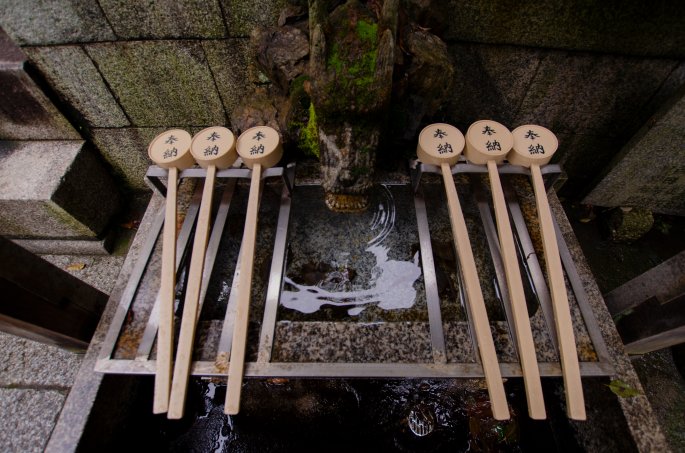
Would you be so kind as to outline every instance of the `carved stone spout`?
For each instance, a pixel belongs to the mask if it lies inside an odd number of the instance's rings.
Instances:
[[[309,5],[310,55],[310,94],[313,108],[311,114],[316,116],[323,185],[326,195],[326,204],[331,209],[339,211],[364,210],[368,204],[368,191],[371,187],[376,150],[391,97],[398,9],[398,0],[385,0],[378,11],[356,0],[349,0],[331,10],[330,3],[324,0],[312,0]]]

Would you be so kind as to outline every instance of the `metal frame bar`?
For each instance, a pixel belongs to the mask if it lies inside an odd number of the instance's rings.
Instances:
[[[504,309],[505,317],[512,341],[512,347],[518,356],[518,349],[517,334],[512,312],[508,289],[496,226],[487,198],[482,188],[479,184],[472,184],[474,195],[484,229],[493,265],[495,271],[495,275],[493,283]]]
[[[598,362],[580,362],[581,372],[584,376],[587,364],[598,363],[608,376],[615,371],[600,329],[591,307],[584,285],[559,227],[556,217],[552,216],[560,252],[561,260],[592,343],[598,358]],[[501,285],[499,293],[503,299],[507,319],[510,329],[514,330],[508,311],[507,292],[501,290],[506,288],[495,228],[491,213],[482,189],[476,184],[474,190],[488,240],[496,272],[497,283]],[[531,241],[529,245],[524,243],[530,239],[520,208],[510,193],[507,202],[510,212],[514,218],[517,232],[516,237],[521,241],[517,230],[522,226],[525,232],[521,245],[523,250],[533,250]],[[541,280],[544,285],[536,285],[541,306],[555,349],[558,347],[554,325],[545,309],[540,296],[546,290],[549,298],[549,291],[544,283],[544,276],[535,255],[535,259],[540,275],[532,275],[536,281]],[[414,190],[418,190],[422,173],[426,172],[441,174],[440,167],[424,164],[416,160],[409,163],[412,170],[412,183]],[[452,174],[469,173],[487,173],[487,169],[483,166],[465,163],[463,161],[452,167]],[[542,175],[548,175],[546,187],[551,188],[562,172],[559,165],[548,165],[541,168]],[[530,169],[505,163],[497,168],[500,174],[513,174],[530,176]],[[544,363],[539,363],[541,375],[545,375],[543,369]],[[551,296],[548,300],[550,306],[546,309],[551,313]],[[511,212],[511,207],[516,204],[515,212]],[[533,260],[522,260],[530,265]],[[505,183],[505,189],[510,184]],[[533,257],[527,253],[527,257]]]
[[[524,268],[541,309],[547,326],[554,349],[558,354],[558,342],[552,303],[551,296],[546,280],[539,262],[523,215],[520,206],[516,200],[514,192],[510,182],[505,180],[503,184],[505,198],[516,232],[515,237]]]
[[[411,174],[422,258],[434,360],[430,363],[323,363],[270,362],[275,330],[279,296],[282,288],[287,246],[287,236],[294,183],[294,166],[268,169],[263,177],[283,176],[284,182],[264,313],[257,362],[246,362],[245,375],[251,377],[335,377],[478,378],[483,377],[482,366],[478,360],[477,345],[473,342],[476,359],[475,363],[447,363],[438,292],[425,204],[420,186],[421,173],[426,172],[439,173],[439,168],[414,162]],[[141,251],[141,257],[136,265],[126,286],[102,348],[96,368],[100,372],[118,374],[155,374],[155,361],[140,353],[135,360],[111,359],[119,333],[162,228],[164,212],[163,207],[156,215]],[[580,362],[582,376],[606,376],[615,372],[581,280],[554,218],[563,263],[599,360],[595,362]],[[231,331],[230,297],[216,361],[194,361],[191,373],[197,376],[226,376]],[[482,217],[496,270],[499,247],[489,204],[481,192],[480,201],[476,190],[476,200]],[[152,166],[148,171],[148,181],[162,194],[164,187],[160,180],[167,171]],[[225,216],[217,214],[212,236],[216,240],[208,250],[208,254],[216,254]],[[539,362],[541,376],[561,376],[561,368],[558,362]],[[460,162],[452,168],[452,173],[486,173],[485,167]],[[499,363],[503,377],[521,377],[521,366],[517,363]],[[217,177],[230,178],[250,178],[250,170],[233,168],[218,172]],[[502,268],[498,270],[495,285],[501,298],[507,298]],[[529,174],[528,169],[504,164],[499,169],[502,174]],[[542,168],[543,174],[549,174],[548,185],[561,171],[558,166],[553,165]],[[201,169],[190,169],[181,173],[181,177],[203,178],[206,172]],[[518,232],[522,236],[521,247],[525,254],[533,248],[529,235]],[[516,211],[515,200],[511,200],[510,211],[515,221],[522,222]],[[227,212],[230,195],[225,191],[221,205]],[[531,269],[535,282],[540,277],[536,269]],[[538,295],[545,289],[535,284]],[[471,314],[466,309],[468,321],[472,326]],[[507,304],[505,299],[505,313],[508,321]],[[523,224],[516,223],[518,231]],[[191,229],[184,224],[190,236]],[[229,342],[227,350],[225,343],[227,337]],[[233,285],[238,282],[234,275]]]
[[[483,378],[481,363],[449,363],[445,364],[427,363],[349,363],[345,362],[325,363],[272,362],[268,363],[246,362],[245,377],[293,377],[310,378],[314,377],[365,378]],[[155,361],[111,360],[102,360],[96,365],[96,370],[103,373],[148,375],[155,373]],[[212,361],[194,361],[190,373],[195,376],[216,377],[226,377],[226,366]],[[582,376],[607,376],[613,374],[613,367],[605,362],[579,362]],[[539,366],[541,377],[562,377],[561,368],[557,362],[541,362]],[[503,377],[522,377],[519,363],[499,363]]]
[[[414,201],[417,222],[421,259],[429,322],[429,326],[433,356],[435,363],[447,363],[447,358],[440,305],[440,302],[434,260],[430,239],[430,234],[424,197],[420,188],[415,192]]]
[[[283,277],[286,259],[288,230],[289,225],[292,200],[291,191],[294,184],[294,166],[286,169],[284,180],[290,182],[290,187],[284,187],[281,197],[278,221],[266,297],[263,319],[261,327],[258,355],[258,362],[265,363],[270,361],[272,352],[278,305],[283,285]]]
[[[176,264],[175,264],[177,276],[181,269],[181,264],[185,257],[187,248],[196,219],[199,211],[199,207],[202,195],[202,185],[198,185],[196,188],[190,203],[182,226],[177,240],[176,259]],[[157,334],[160,303],[160,297],[158,292],[139,346],[136,355],[136,360],[148,360]]]

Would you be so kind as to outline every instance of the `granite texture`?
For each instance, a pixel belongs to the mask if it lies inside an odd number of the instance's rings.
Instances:
[[[250,48],[249,41],[245,39],[229,39],[225,40],[203,40],[202,45],[215,80],[225,111],[230,115],[248,93],[248,74],[250,63]]]
[[[618,379],[639,392],[637,396],[623,398],[614,396],[607,387],[603,388],[597,398],[587,401],[593,401],[608,397],[618,399],[624,417],[638,451],[668,451],[668,445],[636,373],[624,349],[623,344],[612,319],[605,305],[599,289],[561,205],[556,196],[550,196],[550,206],[559,223],[562,236],[568,245],[570,252],[588,296],[588,300],[601,331],[610,356],[615,373],[610,379]],[[572,427],[579,432],[586,431],[591,438],[593,429],[604,426],[601,411],[597,411],[596,407],[588,412],[588,422],[571,422]]]
[[[0,92],[3,96],[0,106],[0,140],[77,140],[81,138],[71,125],[37,86],[27,73],[22,70],[0,71]]]
[[[9,452],[42,452],[53,426],[55,420],[59,414],[65,399],[64,393],[57,391],[51,391],[27,389],[0,389],[0,399],[2,403],[0,407],[0,449]]]
[[[505,46],[495,46],[467,43],[451,43],[448,48],[455,67],[454,82],[446,111],[450,123],[457,127],[465,134],[469,126],[477,120],[490,118],[514,128],[516,115],[543,58],[546,53],[539,49]]]
[[[669,76],[664,80],[659,89],[648,103],[642,110],[638,119],[639,124],[643,125],[665,105],[672,99],[685,84],[685,61],[680,61],[673,69]]]
[[[384,363],[391,362],[432,363],[432,353],[428,323],[395,322],[391,323],[309,322],[279,322],[274,333],[274,341],[273,360],[285,362],[355,362],[359,363],[378,362]]]
[[[112,30],[97,2],[85,2],[77,0],[53,0],[49,1],[37,0],[1,0],[0,5],[0,25],[15,42],[20,45],[60,44],[66,43],[102,41],[116,39]]]
[[[201,44],[193,41],[163,41],[134,41],[86,45],[85,50],[94,61],[110,88],[134,126],[165,126],[169,125],[206,126],[221,125],[226,123],[226,116]]]
[[[206,1],[202,0],[155,0],[143,3],[136,0],[101,0],[99,3],[118,37],[125,40],[138,39],[191,38],[218,38],[226,36],[226,31],[221,10],[217,0]]]
[[[42,255],[42,258],[88,284],[108,295],[111,293],[124,260],[124,256],[94,255]]]
[[[685,380],[674,362],[674,354],[672,355],[670,349],[663,349],[651,353],[633,358],[632,363],[639,377],[661,426],[673,451],[685,451],[685,419],[682,415],[685,411]]]
[[[585,199],[585,203],[609,207],[622,206],[632,206],[650,209],[659,213],[685,216],[685,130],[682,126],[685,122],[685,89],[683,89],[653,118],[634,136],[612,163],[609,171]]]
[[[45,448],[45,452],[75,452],[83,434],[98,392],[102,383],[103,375],[94,371],[96,360],[123,291],[146,238],[146,234],[142,233],[137,235],[132,244],[109,300],[89,347],[84,357],[73,385]],[[139,232],[149,231],[151,222],[164,203],[164,199],[160,196],[156,195],[151,198],[149,207],[139,226]]]
[[[145,128],[95,128],[90,131],[92,141],[112,169],[115,177],[122,186],[135,191],[148,191],[149,187],[145,182],[144,177],[148,168],[152,163],[147,154],[147,149],[150,142],[154,137],[165,130],[174,127]]]
[[[24,49],[29,55],[31,63],[35,65],[52,88],[64,102],[77,112],[78,116],[90,127],[122,127],[130,124],[124,113],[107,87],[101,75],[91,60],[80,46],[51,46],[49,47],[28,47]]]
[[[43,388],[47,387],[66,390],[72,385],[81,362],[81,356],[58,347],[39,343],[12,335],[0,332],[0,387],[30,387]]]
[[[663,56],[681,58],[685,55],[685,29],[683,20],[685,9],[682,4],[669,2],[659,3],[592,2],[574,1],[539,1],[527,0],[518,2],[473,0],[463,1],[452,0],[448,2],[431,2],[427,13],[433,20],[423,25],[439,27],[447,40],[470,41],[538,47],[556,48],[637,55]]]
[[[225,19],[230,37],[249,37],[255,27],[266,27],[276,25],[281,11],[285,7],[287,2],[284,0],[259,0],[255,1],[245,0],[219,0],[225,15]]]
[[[5,235],[17,237],[44,237],[61,238],[94,237],[102,233],[113,215],[119,208],[120,198],[112,180],[94,153],[84,147],[81,141],[43,141],[39,142],[0,142],[0,202],[2,206],[1,231]]]
[[[573,133],[621,138],[633,124],[633,130],[640,125],[634,125],[633,120],[640,110],[652,97],[677,64],[676,60],[648,59],[639,59],[614,55],[603,55],[569,52],[548,52],[544,57],[522,103],[514,124],[541,124],[557,133]]]

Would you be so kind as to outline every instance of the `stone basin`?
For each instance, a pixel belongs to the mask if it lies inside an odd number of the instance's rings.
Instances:
[[[185,418],[177,423],[152,414],[152,377],[94,373],[98,354],[149,227],[162,200],[154,196],[117,286],[48,447],[80,445],[80,449],[160,447],[174,451],[290,451],[296,449],[431,451],[477,449],[565,450],[572,446],[586,450],[635,451],[665,444],[645,396],[619,398],[608,389],[609,377],[583,377],[588,422],[571,422],[566,416],[561,378],[543,377],[548,421],[533,421],[528,418],[521,378],[511,376],[505,384],[513,417],[511,422],[496,423],[490,418],[484,382],[476,376],[436,380],[434,375],[381,379],[305,379],[276,375],[245,381],[240,415],[229,418],[222,411],[226,380],[209,371],[206,378],[191,380]],[[271,361],[287,364],[350,364],[431,364],[434,360],[424,284],[419,264],[420,256],[412,191],[406,174],[380,175],[368,212],[359,214],[332,214],[324,207],[321,189],[305,170],[299,170],[293,198],[284,283],[276,316]],[[462,364],[478,369],[464,307],[459,301],[459,287],[442,189],[438,179],[427,175],[422,181],[433,245],[448,366]],[[242,230],[248,185],[239,183],[236,188],[200,318],[195,361],[211,363],[217,355]],[[479,187],[488,198],[487,187],[478,175],[459,175],[457,181],[475,253],[500,363],[516,366],[516,356],[485,244],[486,235],[480,223],[472,187]],[[555,194],[550,195],[551,205],[574,260],[609,355],[612,376],[639,390],[640,386]],[[259,357],[260,328],[266,296],[282,184],[268,182],[262,198],[247,360],[254,363]],[[134,363],[159,284],[159,245],[155,246],[111,359]],[[542,310],[530,288],[527,295],[539,362],[552,370],[558,359]],[[598,357],[575,300],[571,304],[580,362],[596,362]],[[529,190],[525,178],[509,177],[538,251]],[[410,421],[432,427],[429,435],[413,435]],[[140,365],[133,374],[150,375],[155,369]],[[382,279],[379,275],[393,276],[393,272],[410,278]]]

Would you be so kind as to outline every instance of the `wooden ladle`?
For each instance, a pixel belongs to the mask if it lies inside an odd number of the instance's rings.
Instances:
[[[558,140],[551,131],[539,125],[522,125],[512,131],[514,141],[512,150],[508,153],[508,159],[511,164],[529,167],[531,175],[536,202],[541,235],[557,333],[562,371],[566,393],[567,413],[570,418],[584,421],[586,417],[583,392],[575,341],[567,293],[554,226],[540,167],[548,163],[558,147]]]
[[[200,166],[206,169],[206,174],[195,233],[189,271],[177,351],[174,369],[168,415],[168,419],[178,419],[183,416],[187,386],[190,372],[195,331],[198,315],[199,300],[210,222],[214,187],[217,168],[221,169],[230,167],[237,158],[234,134],[228,129],[224,127],[211,127],[198,132],[193,138],[190,149],[193,156]]]
[[[262,170],[276,165],[281,158],[283,153],[279,135],[277,131],[267,126],[259,126],[248,129],[241,134],[237,142],[237,152],[248,167],[252,169],[251,181],[244,232],[241,246],[240,267],[233,337],[230,358],[227,392],[224,413],[231,415],[239,413],[241,389],[243,377],[249,315],[256,234],[261,187]]]
[[[175,285],[176,223],[178,171],[191,167],[195,162],[190,151],[191,137],[188,132],[178,129],[164,131],[153,139],[148,148],[148,154],[151,160],[161,167],[168,169],[168,176],[164,228],[162,242],[162,257],[160,295],[159,328],[158,332],[155,385],[154,390],[153,413],[165,413],[168,409],[171,379],[171,357],[173,349]]]
[[[504,420],[510,418],[505,392],[478,275],[467,229],[450,166],[456,164],[465,146],[464,136],[458,129],[448,124],[438,123],[425,127],[420,134],[417,147],[417,154],[420,160],[425,163],[440,166],[446,193],[452,233],[464,281],[464,285],[473,322],[474,329],[490,399],[493,417],[498,420]]]
[[[474,164],[487,165],[502,257],[512,310],[515,331],[528,404],[529,416],[534,419],[544,419],[546,415],[539,371],[519,266],[516,253],[513,235],[496,163],[503,161],[513,144],[512,133],[500,123],[489,120],[481,120],[472,124],[467,131],[466,140],[465,157]]]

